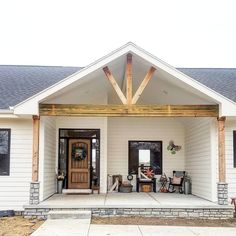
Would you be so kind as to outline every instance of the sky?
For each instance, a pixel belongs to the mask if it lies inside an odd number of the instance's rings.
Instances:
[[[0,64],[23,65],[47,65],[70,66],[85,66],[125,44],[131,41],[161,59],[175,67],[236,67],[236,0],[230,0],[102,0],[0,0]]]

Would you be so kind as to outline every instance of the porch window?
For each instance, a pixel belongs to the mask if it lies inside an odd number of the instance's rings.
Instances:
[[[138,167],[141,165],[147,166],[151,166],[156,174],[162,174],[162,141],[129,141],[129,174],[137,174],[138,170]]]
[[[235,169],[236,167],[236,131],[233,131],[233,165]]]
[[[10,134],[11,130],[9,129],[0,129],[0,175],[9,175],[10,173]]]

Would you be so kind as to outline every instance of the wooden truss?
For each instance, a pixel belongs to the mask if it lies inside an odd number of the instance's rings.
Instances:
[[[156,69],[155,68],[151,66],[147,73],[136,92],[133,97],[132,76],[132,54],[129,53],[127,56],[126,73],[126,96],[125,96],[120,88],[111,72],[108,67],[104,67],[103,70],[108,80],[111,84],[113,88],[124,105],[125,104],[132,105],[136,104],[139,98],[143,92],[148,83],[152,77]]]

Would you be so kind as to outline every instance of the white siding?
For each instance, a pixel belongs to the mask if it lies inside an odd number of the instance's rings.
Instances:
[[[225,144],[226,162],[226,181],[229,185],[228,186],[228,196],[231,197],[235,197],[236,195],[236,168],[234,168],[233,163],[233,130],[236,130],[236,121],[227,121],[227,119],[226,118],[225,137]]]
[[[107,118],[97,117],[99,118],[93,118],[85,117],[87,118],[75,117],[57,117],[56,128],[57,126],[57,139],[58,137],[58,132],[59,128],[63,128],[86,129],[100,129],[100,159],[100,188],[102,193],[106,192],[107,180]]]
[[[7,128],[11,129],[11,138],[10,161],[10,176],[0,176],[0,210],[7,209],[22,210],[24,204],[28,204],[29,200],[29,188],[31,180],[32,166],[32,120],[14,119],[8,119],[6,120],[0,120],[0,128]]]
[[[56,140],[56,123],[55,118],[51,117],[41,117],[40,128],[40,174],[39,178],[40,184],[40,200],[46,199],[47,198],[56,192],[56,151],[57,147]]]
[[[186,123],[185,153],[186,155],[186,170],[192,179],[192,194],[196,195],[215,202],[215,190],[216,184],[215,175],[216,165],[215,161],[216,155],[216,144],[214,144],[214,139],[215,135],[213,134],[214,130],[212,126],[212,119],[206,118],[197,118],[193,119],[189,119]]]
[[[108,118],[108,174],[122,174],[126,180],[128,172],[128,140],[154,140],[163,142],[163,172],[165,172],[167,176],[172,176],[172,170],[185,170],[185,163],[184,130],[184,126],[178,119],[170,118],[135,118],[127,117],[129,118],[122,117],[124,118]],[[181,145],[182,149],[174,155],[167,151],[167,147],[170,140],[173,140],[176,145]]]

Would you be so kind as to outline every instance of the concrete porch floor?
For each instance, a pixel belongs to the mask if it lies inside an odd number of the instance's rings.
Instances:
[[[49,208],[53,207],[54,208],[108,208],[112,207],[117,208],[169,208],[175,207],[180,208],[198,208],[202,207],[213,208],[220,208],[221,206],[217,204],[193,195],[187,195],[176,193],[139,193],[133,192],[131,193],[116,193],[100,194],[78,195],[74,195],[56,194],[40,203],[37,207]]]

